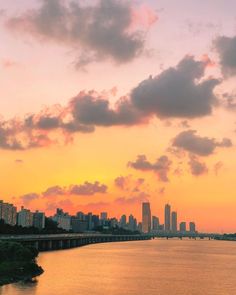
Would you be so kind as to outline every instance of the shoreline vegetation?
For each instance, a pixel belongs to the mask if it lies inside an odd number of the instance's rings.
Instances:
[[[219,238],[215,238],[216,240],[231,241],[236,241],[236,233],[232,234],[224,234]]]
[[[43,269],[39,266],[36,261],[36,257],[38,256],[38,252],[35,248],[31,247],[25,246],[19,243],[7,241],[0,242],[0,286],[7,284],[14,283],[20,281],[32,281],[33,278],[43,273]]]

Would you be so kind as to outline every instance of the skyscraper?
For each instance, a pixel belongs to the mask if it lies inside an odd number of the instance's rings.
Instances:
[[[186,231],[186,222],[181,222],[180,225],[180,231],[181,233],[185,233]]]
[[[133,231],[136,230],[137,224],[137,222],[133,215],[131,215],[133,214],[129,215],[128,228],[128,229]]]
[[[18,212],[17,219],[17,224],[23,227],[29,227],[33,226],[33,214],[30,210],[26,209],[22,206],[20,211]]]
[[[1,199],[0,201],[0,219],[4,220],[5,223],[13,226],[16,225],[17,219],[17,208],[11,204],[7,203],[4,203]]]
[[[94,226],[92,220],[92,212],[90,212],[85,216],[85,220],[87,221],[87,226],[88,228],[86,229],[91,230],[92,230]]]
[[[39,229],[40,229],[40,230],[45,228],[45,213],[37,211],[34,213],[33,214],[33,226]]]
[[[177,212],[175,211],[174,210],[171,214],[171,231],[173,232],[177,232]]]
[[[126,226],[127,220],[126,215],[122,215],[120,219],[120,220],[119,224],[121,228],[126,228]]]
[[[151,228],[151,215],[150,204],[149,202],[146,202],[142,203],[142,230],[145,234],[146,233],[150,232]]]
[[[165,207],[165,231],[170,231],[171,219],[171,206],[168,204],[166,204]]]
[[[195,233],[196,231],[196,227],[194,222],[190,222],[189,225],[189,230],[191,233]]]
[[[58,227],[63,229],[67,231],[69,231],[71,228],[71,216],[67,213],[66,213],[61,209],[57,208],[56,213],[52,218],[52,220],[57,222],[58,223]]]
[[[100,215],[101,220],[106,221],[108,219],[108,215],[107,212],[101,212]]]
[[[159,228],[159,218],[155,216],[152,216],[152,230],[157,231]]]

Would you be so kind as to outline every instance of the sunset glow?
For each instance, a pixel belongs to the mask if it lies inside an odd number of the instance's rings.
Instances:
[[[73,214],[78,211],[98,213],[105,211],[118,218],[123,214],[133,214],[141,221],[141,204],[145,201],[151,202],[151,211],[163,221],[165,204],[169,202],[174,210],[178,211],[179,220],[195,221],[200,232],[235,232],[236,224],[235,210],[236,206],[236,159],[235,154],[236,118],[236,58],[235,1],[210,0],[206,1],[172,0],[125,1],[105,0],[92,1],[48,0],[0,0],[0,31],[1,37],[0,58],[1,94],[0,105],[0,176],[1,180],[0,199],[34,210],[42,210],[50,217],[58,207]]]

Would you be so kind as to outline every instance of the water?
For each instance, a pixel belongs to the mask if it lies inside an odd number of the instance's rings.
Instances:
[[[197,240],[153,240],[149,241],[97,244],[69,250],[50,252],[40,254],[38,261],[46,272],[38,278],[37,284],[22,284],[18,283],[0,288],[0,295],[105,295],[219,295],[236,295],[236,242]]]

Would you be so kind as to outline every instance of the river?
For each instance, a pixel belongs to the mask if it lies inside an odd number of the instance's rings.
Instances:
[[[45,271],[38,279],[37,284],[24,284],[20,283],[4,286],[0,290],[0,295],[105,295],[223,295],[236,295],[236,242],[207,240],[174,240],[156,239],[158,240],[112,243],[96,244],[74,249],[50,252],[40,253],[38,261]]]

